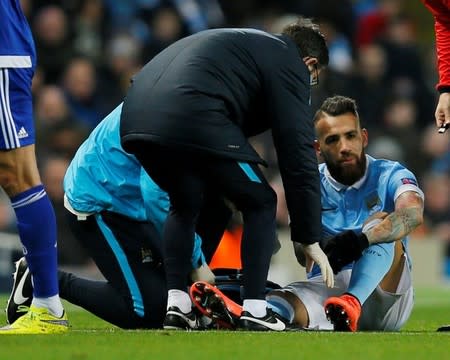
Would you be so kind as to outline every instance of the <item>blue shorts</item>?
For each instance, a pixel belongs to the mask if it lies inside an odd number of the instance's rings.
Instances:
[[[31,88],[31,84],[34,73],[34,67],[29,67],[23,68],[15,67],[13,68],[0,68],[0,150],[9,150],[29,145],[35,143],[35,136],[33,116],[33,108]]]

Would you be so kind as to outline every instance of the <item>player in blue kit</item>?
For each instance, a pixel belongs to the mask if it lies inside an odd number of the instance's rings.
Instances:
[[[147,174],[133,155],[124,152],[120,144],[119,129],[119,120],[122,108],[120,103],[94,130],[78,150],[67,171],[64,179],[65,203],[69,223],[73,232],[95,262],[107,281],[93,281],[59,270],[59,283],[61,297],[87,310],[106,321],[123,328],[161,328],[166,311],[167,295],[164,270],[162,264],[161,232],[170,206],[168,195],[157,186]],[[219,200],[212,209],[209,219],[204,219],[196,230],[206,238],[214,238],[217,244],[232,212]],[[21,282],[22,277],[27,277],[26,263],[23,259],[18,262],[14,286],[6,312],[9,322],[20,316],[21,304],[14,301],[16,293],[28,295],[31,284],[28,278]],[[194,250],[191,260],[192,268],[191,279],[214,281],[214,276],[207,266],[201,247],[201,238],[196,234]]]
[[[340,331],[375,330],[392,331],[400,329],[407,320],[413,307],[413,290],[411,276],[411,262],[408,255],[408,234],[423,221],[423,195],[413,174],[399,163],[382,159],[375,159],[365,154],[364,149],[369,141],[367,131],[361,128],[355,102],[348,97],[336,96],[326,100],[315,115],[315,125],[317,137],[316,149],[325,162],[319,166],[321,182],[322,208],[322,245],[336,274],[334,288],[327,288],[323,283],[319,268],[315,266],[306,281],[292,283],[282,289],[273,291],[265,297],[272,308],[284,321],[302,328]],[[240,314],[241,309],[213,287],[203,282],[192,285],[191,292],[194,302],[201,311],[221,321],[233,322]],[[296,254],[301,263],[303,255],[297,247]]]
[[[30,28],[22,11],[18,0],[6,0],[1,2],[0,11],[0,184],[9,197],[17,219],[18,232],[34,283],[33,301],[26,314],[17,321],[0,329],[0,334],[29,334],[60,333],[68,330],[68,320],[58,295],[56,233],[56,225],[53,207],[42,184],[36,163],[35,150],[35,137],[33,121],[31,85],[36,63],[35,47]]]

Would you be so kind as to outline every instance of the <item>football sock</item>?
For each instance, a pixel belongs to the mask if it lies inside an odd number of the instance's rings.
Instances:
[[[269,309],[270,308],[276,313],[285,319],[291,324],[294,318],[294,310],[291,304],[286,300],[278,296],[267,296],[266,298],[268,305]]]
[[[243,302],[243,310],[246,311],[250,312],[254,317],[264,317],[267,313],[267,304],[266,300],[252,299],[245,299]]]
[[[47,308],[54,316],[61,317],[63,314],[64,310],[62,304],[60,300],[59,295],[55,295],[47,298],[38,298],[34,297],[32,301],[32,305],[33,305],[40,308]]]
[[[168,292],[167,309],[169,309],[169,307],[174,306],[178,307],[182,312],[186,314],[190,312],[192,309],[192,304],[189,296],[188,293],[181,290],[174,289],[170,289]]]
[[[362,257],[354,264],[349,285],[347,292],[356,297],[362,305],[378,285],[389,270],[392,264],[394,257],[394,243],[388,243],[384,244],[380,244],[372,245],[365,250],[364,251]]]
[[[57,270],[56,225],[54,210],[45,190],[41,184],[11,198],[11,202],[15,212],[17,220],[18,232],[23,246],[24,252],[28,265],[33,276],[34,287],[33,288],[33,296],[37,298],[49,298],[58,294]]]

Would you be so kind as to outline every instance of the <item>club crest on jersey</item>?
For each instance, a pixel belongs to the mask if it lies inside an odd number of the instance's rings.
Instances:
[[[371,193],[373,194],[369,194],[365,199],[365,202],[368,209],[371,210],[378,211],[381,204],[381,201],[378,195],[378,193]]]
[[[411,178],[402,178],[401,180],[402,184],[411,184],[417,186],[417,181],[415,179]]]

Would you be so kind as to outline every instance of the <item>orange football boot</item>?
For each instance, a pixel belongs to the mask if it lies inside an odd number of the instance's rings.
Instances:
[[[334,331],[349,331],[353,332],[357,331],[357,327],[359,318],[361,313],[361,305],[358,299],[352,295],[348,294],[345,294],[338,297],[331,297],[326,300],[324,304],[325,311],[327,318],[334,326]]]
[[[215,286],[203,281],[193,283],[190,289],[190,294],[192,302],[201,313],[214,320],[218,328],[234,329],[237,325],[237,321],[240,317],[243,310],[241,305],[236,303],[224,294]]]

